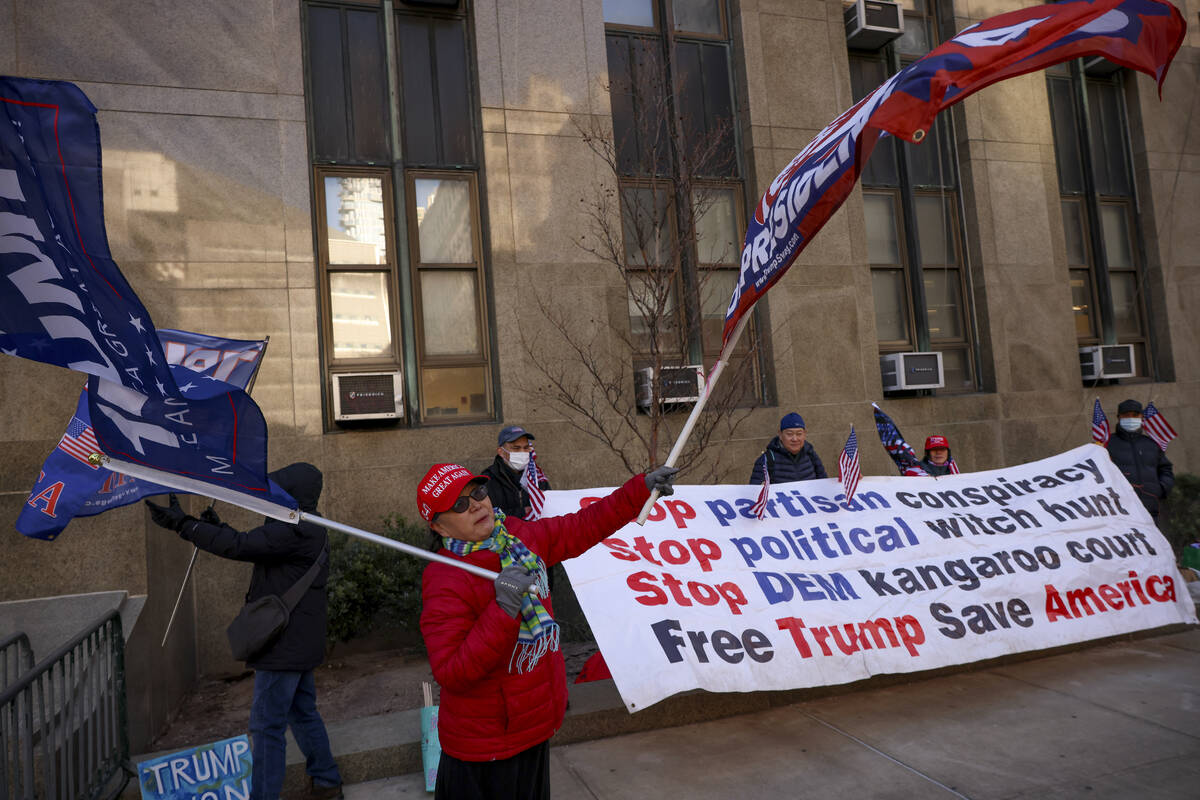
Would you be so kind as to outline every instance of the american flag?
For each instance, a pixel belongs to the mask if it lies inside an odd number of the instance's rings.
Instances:
[[[951,474],[960,474],[960,469],[955,461],[952,456],[949,460],[949,468]]]
[[[763,482],[761,486],[760,492],[752,509],[757,519],[761,521],[765,516],[770,486],[770,474],[768,460],[765,450],[763,458]]]
[[[1178,435],[1151,401],[1147,405],[1143,414],[1143,426],[1145,433],[1157,443],[1161,450],[1165,451],[1169,443]]]
[[[1095,401],[1091,426],[1093,442],[1102,446],[1106,445],[1110,437],[1110,430],[1107,418],[1103,411],[1101,404],[1098,398]]]
[[[894,422],[876,404],[872,404],[877,429],[881,442],[903,476],[928,476],[926,470],[921,466],[914,450],[903,438]]]
[[[91,469],[99,469],[98,465],[91,464],[88,459],[90,455],[100,451],[100,449],[91,426],[85,423],[77,417],[73,416],[63,436],[58,444],[58,448],[73,458],[88,465]]]
[[[545,495],[539,484],[547,479],[536,462],[536,450],[531,450],[530,459],[526,468],[522,473],[520,484],[530,496],[531,510],[526,519],[536,520],[542,517],[545,501]]]
[[[853,426],[839,459],[839,479],[843,485],[847,504],[852,501],[861,476],[860,466],[858,454],[858,445],[855,431]]]

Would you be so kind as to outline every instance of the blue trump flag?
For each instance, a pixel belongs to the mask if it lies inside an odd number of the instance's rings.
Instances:
[[[77,87],[69,83],[0,77],[0,351],[88,373],[87,406],[95,442],[104,453],[150,469],[185,477],[223,490],[295,509],[296,502],[266,478],[267,428],[261,411],[244,390],[213,375],[199,377],[182,364],[171,365],[147,311],[111,259],[103,218],[99,132],[94,107]]]
[[[104,511],[133,503],[145,497],[172,491],[157,484],[108,470],[89,461],[90,454],[100,449],[93,430],[85,390],[62,438],[46,460],[16,523],[16,530],[27,536],[43,539],[55,539],[74,517],[97,515]],[[234,340],[177,330],[161,329],[157,332],[169,365],[182,365],[193,373],[182,385],[211,376],[247,390],[260,364],[267,342],[259,340]]]

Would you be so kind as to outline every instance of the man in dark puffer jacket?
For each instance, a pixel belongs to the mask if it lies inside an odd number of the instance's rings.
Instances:
[[[324,659],[326,630],[328,561],[326,529],[308,521],[294,525],[269,518],[262,526],[243,533],[224,523],[208,508],[199,520],[186,514],[172,493],[168,508],[146,501],[155,524],[178,532],[183,539],[219,557],[254,563],[247,602],[269,595],[283,596],[322,555],[326,561],[291,613],[288,625],[269,647],[247,664],[256,671],[250,722],[253,761],[251,799],[272,800],[280,795],[286,760],[285,732],[289,724],[299,747],[306,756],[310,781],[308,798],[341,798],[341,776],[332,755],[325,726],[317,710],[313,671]],[[302,511],[315,512],[324,481],[321,472],[311,464],[297,462],[268,475],[295,499]]]
[[[1155,442],[1141,430],[1143,409],[1141,403],[1132,399],[1127,399],[1118,405],[1118,424],[1107,444],[1110,458],[1134,488],[1151,516],[1157,518],[1161,501],[1169,494],[1174,484],[1173,466]]]
[[[763,482],[763,470],[768,469],[771,484],[825,478],[827,474],[819,457],[810,443],[806,442],[806,428],[803,418],[793,411],[782,418],[780,424],[780,434],[772,440],[754,464],[749,483],[760,486]]]

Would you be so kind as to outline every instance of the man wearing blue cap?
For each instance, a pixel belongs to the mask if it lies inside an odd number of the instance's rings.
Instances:
[[[772,484],[826,478],[827,474],[819,457],[810,443],[806,442],[806,425],[800,414],[792,412],[781,418],[779,435],[771,440],[767,447],[754,464],[749,483],[760,486],[763,482],[766,469]]]
[[[494,508],[502,510],[506,515],[526,520],[532,507],[529,494],[521,484],[521,478],[532,456],[534,436],[518,425],[504,427],[499,433],[497,452],[494,463],[480,473],[490,479],[487,483],[488,495]],[[539,488],[545,491],[551,488],[549,482],[543,479],[539,483]]]

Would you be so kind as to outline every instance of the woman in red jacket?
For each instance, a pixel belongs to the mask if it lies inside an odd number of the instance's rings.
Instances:
[[[676,469],[665,466],[635,477],[608,496],[576,513],[532,521],[519,520],[493,509],[485,488],[486,479],[455,463],[433,466],[418,486],[418,510],[442,542],[440,553],[501,573],[494,583],[448,564],[432,562],[424,570],[421,628],[435,679],[441,687],[438,733],[442,749],[435,798],[439,800],[501,800],[549,797],[548,741],[562,724],[567,700],[564,661],[558,649],[559,629],[552,617],[545,570],[556,563],[579,555],[635,518],[653,488],[670,495]],[[525,591],[536,584],[537,596]]]

